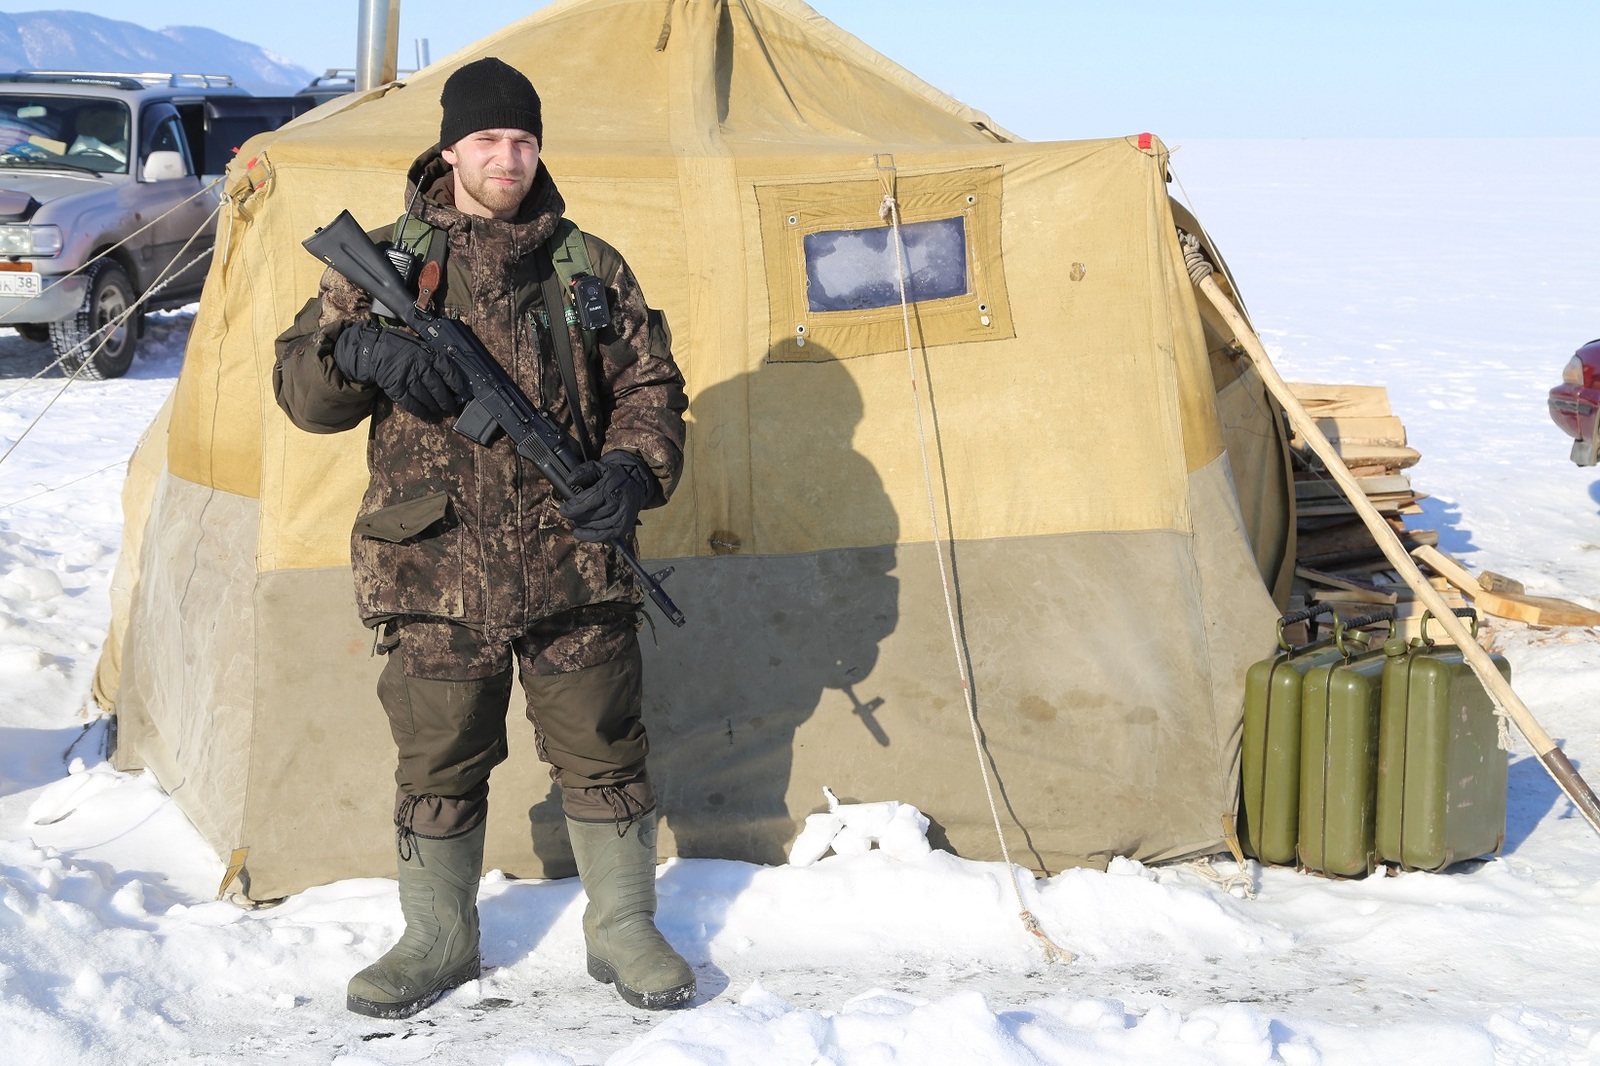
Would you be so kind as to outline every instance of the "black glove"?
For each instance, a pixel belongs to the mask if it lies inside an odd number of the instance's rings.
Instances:
[[[354,383],[376,385],[399,406],[419,417],[433,421],[458,412],[470,397],[465,380],[449,359],[400,331],[371,325],[349,326],[338,336],[334,350],[334,362],[347,379]]]
[[[575,539],[588,542],[614,541],[623,539],[633,530],[639,512],[654,492],[657,482],[645,461],[633,453],[616,451],[607,453],[598,461],[585,462],[575,469],[570,479],[576,494],[560,506],[560,514],[573,523]]]

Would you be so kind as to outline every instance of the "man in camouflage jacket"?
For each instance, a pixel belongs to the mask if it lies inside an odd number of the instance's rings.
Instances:
[[[343,432],[370,418],[369,484],[351,542],[359,611],[388,657],[377,688],[398,749],[396,808],[397,857],[406,932],[394,949],[350,981],[347,1006],[370,1016],[407,1017],[480,972],[476,888],[481,872],[490,769],[507,757],[505,719],[516,665],[540,752],[559,785],[579,872],[590,901],[584,920],[589,971],[638,1007],[675,1007],[693,999],[694,973],[654,927],[655,795],[646,771],[637,629],[641,597],[630,571],[603,541],[631,535],[639,509],[665,503],[683,468],[685,396],[667,331],[618,252],[585,234],[589,262],[606,287],[611,322],[594,337],[592,363],[564,308],[547,308],[542,294],[563,199],[538,156],[542,132],[539,96],[524,76],[498,59],[483,59],[456,70],[444,87],[440,143],[412,165],[407,201],[443,250],[443,279],[433,307],[467,325],[526,395],[572,431],[578,418],[599,452],[572,478],[579,493],[565,505],[502,433],[486,448],[451,429],[465,397],[463,380],[449,361],[373,315],[370,298],[333,270],[279,343],[274,383],[279,404],[298,427],[316,433]],[[554,329],[568,334],[578,397],[568,396],[553,351]]]

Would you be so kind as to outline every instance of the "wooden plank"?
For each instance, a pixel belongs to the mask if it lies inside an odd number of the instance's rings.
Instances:
[[[1373,532],[1359,519],[1352,518],[1340,523],[1338,519],[1308,519],[1296,524],[1296,535],[1294,539],[1294,556],[1311,567],[1327,568],[1329,564],[1321,556],[1335,552],[1359,551],[1366,548],[1381,552],[1373,537]],[[1409,530],[1401,522],[1395,529],[1395,535],[1411,539],[1411,544],[1403,544],[1407,552],[1420,544],[1438,544],[1438,533],[1434,530]]]
[[[1349,589],[1327,588],[1313,585],[1308,587],[1306,593],[1309,599],[1317,603],[1384,604],[1408,604],[1418,601],[1417,592],[1403,584],[1377,586],[1372,589]],[[1466,606],[1469,602],[1453,588],[1439,593],[1449,607]]]
[[[1390,605],[1397,603],[1400,597],[1395,593],[1356,589],[1312,588],[1309,593],[1310,598],[1314,603]]]
[[[1349,466],[1379,465],[1392,469],[1404,469],[1415,465],[1421,458],[1420,452],[1413,448],[1371,444],[1346,443],[1335,447],[1341,459]]]
[[[1341,459],[1348,468],[1380,466],[1390,469],[1404,469],[1415,465],[1421,458],[1420,452],[1413,448],[1384,445],[1355,443],[1335,444],[1335,448]],[[1307,454],[1306,448],[1299,438],[1293,438],[1290,443],[1302,456]]]
[[[1460,562],[1431,546],[1420,546],[1411,552],[1414,557],[1448,580],[1470,599],[1481,612],[1499,617],[1540,625],[1589,626],[1600,625],[1600,613],[1564,599],[1506,592],[1496,592],[1483,588],[1478,581]]]
[[[1371,559],[1346,561],[1334,566],[1309,560],[1301,560],[1302,563],[1313,568],[1355,577],[1367,575],[1385,574],[1389,584],[1395,584],[1399,580],[1387,559],[1383,557],[1380,551],[1374,546]]]
[[[1297,566],[1294,571],[1295,575],[1309,582],[1335,589],[1366,592],[1378,591],[1369,584],[1354,581],[1338,575],[1305,567]]]
[[[1386,387],[1321,383],[1287,383],[1288,387],[1313,419],[1332,417],[1392,417]]]
[[[1526,589],[1523,583],[1492,571],[1485,570],[1480,572],[1478,576],[1478,582],[1481,587],[1490,592],[1506,592],[1518,594],[1526,594]]]
[[[1483,589],[1474,598],[1474,603],[1486,613],[1532,624],[1552,626],[1600,626],[1600,613],[1564,599],[1513,593],[1495,593]]]
[[[1371,534],[1362,526],[1358,526],[1360,537],[1350,534],[1348,546],[1336,547],[1314,553],[1306,550],[1307,543],[1312,543],[1312,537],[1302,536],[1297,539],[1297,563],[1314,569],[1338,571],[1348,566],[1367,566],[1373,563],[1388,565],[1381,550],[1374,544]],[[1402,546],[1408,551],[1421,544],[1437,545],[1438,535],[1435,530],[1416,530],[1402,535]]]
[[[1368,497],[1396,494],[1410,495],[1411,483],[1406,475],[1395,474],[1375,477],[1357,477],[1356,482]],[[1343,495],[1343,491],[1339,484],[1324,477],[1313,476],[1304,480],[1297,480],[1295,484],[1297,499],[1316,499]]]
[[[1318,557],[1331,553],[1376,547],[1372,533],[1357,519],[1353,517],[1342,523],[1326,524],[1313,528],[1308,524],[1297,529],[1296,554],[1298,558]]]
[[[1486,591],[1460,562],[1436,547],[1423,545],[1411,550],[1412,557],[1428,566],[1433,572],[1444,578],[1469,595]]]
[[[1296,505],[1296,515],[1307,517],[1322,517],[1347,515],[1353,513],[1355,509],[1348,499],[1341,498],[1334,500],[1320,500]],[[1380,514],[1395,515],[1406,513],[1421,513],[1421,508],[1414,508],[1408,511],[1409,504],[1404,504],[1398,500],[1383,497],[1373,498],[1369,497],[1368,501]]]
[[[1342,446],[1353,444],[1378,445],[1393,447],[1406,447],[1407,441],[1404,425],[1397,416],[1343,416],[1314,418],[1317,427],[1342,453]]]
[[[1399,417],[1390,416],[1343,417],[1320,417],[1315,419],[1316,426],[1343,457],[1348,449],[1365,448],[1406,449],[1407,440],[1404,426]],[[1304,438],[1297,434],[1291,437],[1290,445],[1303,451],[1307,448]],[[1346,456],[1347,466],[1350,459]]]

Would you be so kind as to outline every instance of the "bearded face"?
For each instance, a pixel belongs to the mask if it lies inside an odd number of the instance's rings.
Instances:
[[[475,132],[442,151],[443,159],[454,168],[456,208],[464,213],[506,220],[513,218],[532,185],[536,174],[539,154],[539,143],[530,132],[516,129],[490,129]]]

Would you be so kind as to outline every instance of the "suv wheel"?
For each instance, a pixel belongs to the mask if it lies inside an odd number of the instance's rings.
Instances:
[[[52,346],[68,373],[84,378],[105,379],[120,377],[127,372],[134,358],[136,342],[135,322],[131,318],[105,333],[104,328],[125,316],[135,300],[133,288],[124,269],[114,261],[105,258],[86,271],[88,286],[84,304],[76,313],[49,325]]]

